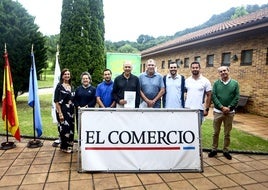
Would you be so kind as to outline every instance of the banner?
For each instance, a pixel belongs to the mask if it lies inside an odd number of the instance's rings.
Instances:
[[[39,138],[42,134],[42,123],[40,109],[40,105],[38,93],[38,87],[36,71],[34,54],[32,51],[31,56],[32,63],[31,65],[29,81],[29,90],[28,105],[33,108],[34,113],[34,126],[37,133],[37,135]]]
[[[123,73],[123,66],[124,62],[128,60],[132,62],[133,67],[132,74],[139,76],[140,75],[141,59],[141,55],[139,54],[120,53],[119,53],[107,53],[106,56],[107,56],[106,67],[112,71],[112,77],[113,79],[117,76]]]
[[[56,60],[55,65],[54,76],[53,89],[52,104],[52,108],[51,113],[53,121],[53,123],[57,123],[56,112],[56,106],[54,102],[54,92],[58,83],[59,83],[60,79],[60,75],[61,73],[59,64],[58,59],[59,54],[57,50],[56,55]]]
[[[2,103],[2,118],[4,121],[4,125],[5,129],[9,131],[19,142],[20,140],[20,134],[18,117],[14,93],[13,85],[10,67],[8,58],[8,54],[6,51],[4,54],[4,59],[5,63],[4,68],[3,90]],[[8,126],[5,125],[7,124]]]
[[[79,115],[81,131],[81,169],[85,171],[170,171],[202,171],[202,163],[199,120],[199,110],[177,110],[155,109],[107,109],[95,109],[82,109]]]

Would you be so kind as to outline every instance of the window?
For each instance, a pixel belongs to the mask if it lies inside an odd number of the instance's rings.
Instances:
[[[189,68],[189,58],[184,58],[184,68]]]
[[[223,53],[222,56],[222,64],[220,65],[225,66],[230,66],[231,54],[230,52],[226,53]]]
[[[165,61],[162,61],[161,68],[161,69],[165,69]]]
[[[253,50],[252,49],[250,50],[242,50],[241,55],[241,66],[244,65],[252,65]]]
[[[210,55],[207,55],[207,61],[206,59],[207,67],[213,67],[214,63],[214,54]]]
[[[196,56],[194,59],[194,61],[199,62],[200,64],[201,57],[200,56]]]
[[[179,69],[181,67],[183,63],[182,60],[178,59],[177,58],[175,62],[177,65]]]
[[[172,60],[168,60],[168,69],[169,67],[172,62]]]

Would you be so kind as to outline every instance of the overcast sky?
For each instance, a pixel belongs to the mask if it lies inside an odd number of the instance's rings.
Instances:
[[[258,5],[267,4],[267,0],[103,0],[104,6],[105,40],[109,40],[115,42],[122,40],[136,41],[139,35],[143,34],[155,37],[170,35],[174,35],[176,32],[202,24],[212,17],[212,15],[223,13],[233,7],[258,4]],[[35,22],[40,28],[40,31],[45,35],[59,34],[60,30],[62,0],[17,0],[28,10],[29,14],[36,17]]]

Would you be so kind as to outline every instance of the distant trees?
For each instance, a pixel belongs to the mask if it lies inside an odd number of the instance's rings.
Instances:
[[[102,0],[94,1],[96,0],[63,0],[62,9],[62,17],[60,30],[60,35],[59,48],[60,52],[59,57],[59,61],[61,69],[65,68],[69,68],[71,72],[72,76],[73,85],[76,86],[80,85],[80,76],[83,71],[88,71],[92,75],[95,85],[102,80],[102,71],[105,65],[104,60],[104,40],[103,5]]]
[[[52,63],[51,69],[54,70],[55,66],[56,58],[57,45],[59,45],[59,34],[55,35],[46,36],[46,41],[45,45],[47,48],[47,53],[48,61]]]
[[[93,79],[96,83],[100,79],[98,74],[101,68],[105,65],[103,59],[105,59],[105,53],[108,52],[133,53],[137,53],[167,41],[198,30],[229,20],[235,17],[242,16],[247,12],[251,13],[258,10],[262,8],[268,7],[268,4],[260,6],[256,5],[248,5],[244,7],[231,8],[225,12],[218,15],[214,15],[206,22],[202,24],[192,28],[188,28],[184,30],[176,32],[173,36],[163,36],[155,37],[148,35],[142,34],[138,36],[137,40],[133,42],[129,41],[120,41],[116,42],[108,41],[102,41],[104,32],[103,15],[102,6],[102,1],[90,0],[90,14],[92,18],[90,21],[90,30],[86,31],[84,27],[82,30],[83,31],[82,35],[86,35],[88,31],[90,48],[90,55],[94,55],[94,56],[90,56],[89,60],[88,71],[93,75]],[[100,54],[104,56],[97,59],[95,59],[95,55]],[[70,31],[69,27],[71,27],[71,25],[67,27],[69,23],[65,23],[67,31]],[[62,17],[62,22],[68,22],[68,19]],[[55,58],[55,54],[48,54],[51,55]],[[72,35],[68,38],[72,39]],[[103,47],[105,52],[103,55]],[[96,68],[97,65],[101,67]],[[55,40],[54,36],[51,37]],[[70,0],[71,3],[74,2]],[[79,2],[80,0],[76,0]],[[63,62],[60,64],[64,64]]]
[[[245,15],[248,14],[248,13],[245,7],[241,6],[242,7],[238,7],[235,9],[235,13],[231,16],[231,19],[234,19]]]
[[[27,13],[20,3],[10,0],[1,0],[0,5],[0,43],[1,55],[4,51],[4,45],[6,42],[7,47],[13,80],[15,97],[17,96],[19,91],[24,92],[28,91],[29,85],[29,78],[31,63],[31,51],[32,43],[34,46],[34,50],[36,66],[37,73],[39,78],[42,71],[42,69],[47,67],[46,59],[47,60],[45,44],[45,37],[39,32],[39,28],[34,22],[35,18]],[[3,70],[4,69],[0,69],[0,84],[3,84]],[[2,90],[3,85],[0,85],[0,93],[2,94],[3,88]],[[3,58],[0,62],[3,68]]]

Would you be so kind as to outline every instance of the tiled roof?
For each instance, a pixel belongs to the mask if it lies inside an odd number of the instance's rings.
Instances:
[[[203,39],[220,34],[225,33],[247,27],[252,25],[256,25],[260,23],[267,22],[268,24],[268,8],[265,8],[247,15],[231,20],[202,29],[179,37],[150,48],[141,52],[141,54],[154,53],[152,52],[157,51],[187,43],[187,42],[191,42],[196,40]]]

